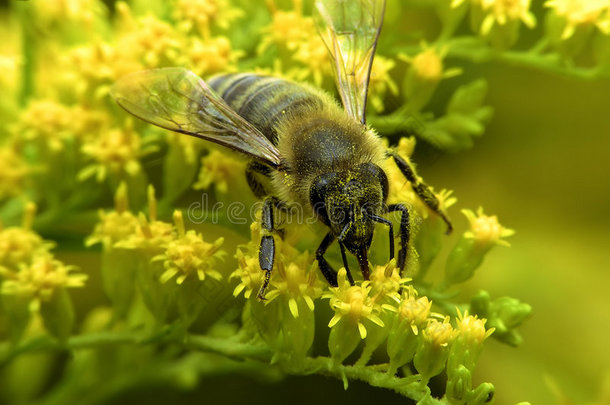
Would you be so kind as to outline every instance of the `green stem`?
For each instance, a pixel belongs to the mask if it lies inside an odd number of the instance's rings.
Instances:
[[[483,40],[473,37],[460,37],[452,39],[446,43],[449,49],[448,57],[452,57],[464,59],[477,63],[490,62],[495,61],[515,66],[522,67],[532,68],[557,74],[587,80],[594,80],[600,78],[610,77],[610,69],[602,67],[596,67],[586,68],[567,65],[561,58],[559,54],[553,52],[541,53],[547,46],[546,42],[542,41],[534,46],[530,51],[497,51],[487,45]]]
[[[301,369],[295,371],[293,367],[281,367],[290,361],[289,357],[282,355],[278,355],[278,365],[284,370],[296,375],[304,375],[317,374],[334,377],[343,380],[347,379],[363,381],[373,386],[392,390],[399,394],[417,401],[424,399],[430,404],[445,404],[443,400],[428,397],[429,393],[426,387],[422,387],[421,377],[417,375],[400,378],[383,371],[384,367],[368,366],[354,366],[338,364],[329,357],[306,358]],[[28,352],[71,349],[69,350],[100,348],[114,345],[139,344],[146,342],[159,342],[158,338],[134,332],[101,332],[71,337],[64,346],[49,337],[37,338],[14,347],[6,343],[0,344],[0,364],[5,364],[19,354]],[[273,351],[265,345],[245,343],[231,339],[216,338],[199,335],[187,335],[182,340],[173,335],[167,335],[170,341],[166,342],[181,345],[188,349],[219,354],[236,360],[251,360],[263,363],[269,363],[274,355]]]

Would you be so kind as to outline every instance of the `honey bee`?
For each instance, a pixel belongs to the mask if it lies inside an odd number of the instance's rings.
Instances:
[[[392,158],[422,201],[445,221],[450,232],[451,224],[429,187],[417,177],[410,163],[391,150],[387,150],[374,130],[366,125],[365,114],[368,86],[372,64],[384,14],[385,2],[377,0],[344,1],[340,0],[319,0],[315,2],[316,24],[329,51],[343,108],[328,94],[311,86],[279,78],[249,73],[227,74],[211,78],[207,83],[185,68],[163,68],[133,73],[119,80],[110,92],[118,104],[133,115],[162,128],[208,140],[243,154],[249,161],[246,171],[247,181],[253,193],[263,200],[261,223],[263,232],[259,250],[259,265],[265,276],[257,298],[264,300],[274,263],[275,251],[275,236],[281,233],[274,221],[274,210],[294,203],[306,208],[329,229],[316,251],[319,268],[330,285],[337,286],[337,275],[323,255],[336,239],[339,246],[349,282],[355,284],[348,266],[346,250],[356,257],[364,279],[369,279],[369,263],[367,253],[372,241],[375,222],[387,226],[390,241],[389,258],[395,257],[393,224],[382,216],[392,212],[401,213],[399,231],[400,243],[397,264],[402,272],[405,266],[410,238],[410,214],[405,204],[386,204],[389,186],[386,174],[382,168],[385,159]]]

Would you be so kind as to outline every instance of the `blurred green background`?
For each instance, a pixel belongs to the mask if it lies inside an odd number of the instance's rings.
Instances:
[[[479,363],[478,378],[493,381],[497,389],[499,405],[528,400],[535,404],[559,403],[549,387],[550,380],[575,403],[600,403],[599,392],[610,371],[610,324],[608,287],[610,283],[610,217],[608,213],[610,206],[610,82],[606,80],[590,82],[554,76],[525,69],[487,64],[465,68],[468,74],[485,76],[489,81],[488,103],[495,107],[495,114],[484,136],[478,140],[471,151],[420,161],[420,171],[430,183],[454,189],[461,207],[483,206],[488,214],[498,214],[502,224],[518,231],[510,240],[511,249],[498,248],[490,254],[473,279],[465,284],[470,289],[487,288],[493,296],[511,295],[533,305],[533,317],[521,328],[524,344],[517,350],[492,341],[487,345]],[[454,212],[453,217],[458,221],[466,222]]]

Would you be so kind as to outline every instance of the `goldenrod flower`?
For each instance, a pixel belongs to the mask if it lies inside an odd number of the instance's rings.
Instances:
[[[153,258],[152,261],[162,261],[166,270],[160,277],[160,282],[165,283],[176,275],[176,284],[182,284],[187,277],[196,276],[201,282],[208,276],[217,280],[222,279],[222,275],[218,271],[214,270],[217,260],[223,257],[226,253],[219,248],[224,243],[224,238],[219,238],[213,243],[204,242],[202,235],[193,230],[185,231],[183,218],[180,211],[174,211],[174,220],[178,235],[178,238],[168,242],[164,253]]]
[[[25,209],[23,221],[21,227],[11,227],[4,229],[0,226],[0,266],[11,271],[15,271],[23,265],[29,265],[33,258],[42,255],[47,254],[54,245],[52,242],[45,241],[35,232],[31,228],[35,213],[37,207],[32,203],[28,203]]]
[[[232,156],[214,149],[207,155],[201,159],[201,168],[197,182],[192,186],[196,189],[207,189],[213,184],[218,192],[225,193],[228,191],[229,184],[232,184],[237,176],[243,177],[243,173],[244,165],[242,161],[236,159]]]
[[[102,17],[105,13],[105,6],[101,1],[95,0],[55,0],[51,1],[35,2],[31,4],[35,9],[35,13],[37,21],[44,29],[53,29],[56,24],[60,25],[64,24],[68,21],[75,22],[85,27],[90,28],[96,18]]]
[[[143,68],[142,64],[134,58],[134,54],[128,53],[123,49],[108,43],[99,41],[91,44],[80,46],[70,50],[64,57],[64,71],[62,72],[64,85],[75,91],[77,97],[89,96],[99,100],[107,96],[111,85],[120,77]]]
[[[390,74],[390,71],[395,67],[396,62],[392,59],[377,55],[373,61],[370,78],[369,87],[369,97],[372,108],[377,112],[381,112],[385,109],[383,101],[387,96],[388,91],[395,96],[400,92],[398,86]]]
[[[0,201],[4,200],[5,198],[17,195],[21,193],[28,174],[30,169],[20,154],[11,146],[2,146],[0,149]]]
[[[295,319],[299,316],[298,305],[298,300],[304,300],[308,308],[312,311],[314,310],[314,300],[320,297],[322,294],[324,284],[318,277],[318,270],[309,254],[305,252],[295,257],[289,257],[285,255],[280,256],[272,277],[271,288],[266,297],[269,302],[280,296],[286,298],[290,312]]]
[[[176,29],[170,24],[150,15],[134,19],[128,6],[125,2],[121,2],[116,5],[119,16],[119,30],[120,34],[117,47],[122,56],[142,63],[148,68],[167,66],[180,65],[179,61],[184,52],[184,39]]]
[[[476,316],[470,316],[466,310],[463,314],[458,307],[457,312],[457,336],[450,353],[447,367],[449,376],[452,377],[455,373],[459,373],[459,368],[464,367],[472,372],[474,369],[483,346],[483,341],[489,337],[494,332],[494,328],[486,329],[485,327],[486,319],[480,319]]]
[[[510,244],[501,238],[510,236],[514,234],[514,230],[503,227],[498,221],[497,216],[488,216],[484,215],[482,206],[478,208],[476,215],[473,211],[466,209],[462,210],[462,212],[467,218],[470,224],[470,230],[463,235],[467,238],[473,239],[478,245],[490,247],[494,245],[510,246]]]
[[[31,305],[33,310],[37,309],[42,301],[50,299],[56,289],[61,288],[65,288],[82,287],[88,276],[84,274],[72,274],[76,270],[76,266],[68,266],[48,255],[41,255],[34,258],[30,265],[22,264],[18,272],[9,272],[3,271],[5,279],[0,290],[2,294],[19,296],[25,298],[32,299]]]
[[[272,20],[271,24],[263,29],[263,37],[258,49],[258,53],[262,53],[269,45],[274,44],[284,47],[289,50],[294,51],[305,41],[310,40],[314,37],[309,35],[316,32],[313,18],[302,16],[302,6],[300,0],[293,0],[293,10],[289,11],[278,10],[273,2],[267,3],[271,6],[272,16]]]
[[[125,183],[121,183],[117,189],[115,196],[115,210],[110,212],[105,212],[101,210],[99,211],[100,220],[96,226],[91,236],[87,238],[86,245],[90,246],[97,243],[103,243],[105,248],[110,248],[117,242],[124,240],[131,236],[136,230],[139,224],[138,218],[132,212],[128,210],[127,188]]]
[[[595,25],[604,32],[608,33],[610,26],[607,22],[607,19],[603,19],[603,13],[608,11],[608,0],[549,0],[544,3],[545,7],[551,8],[553,13],[561,18],[565,19],[565,27],[562,33],[561,38],[565,40],[573,36],[577,28],[583,26],[590,26]]]
[[[173,5],[174,12],[173,15],[177,21],[177,25],[179,29],[187,33],[196,30],[199,34],[205,38],[210,35],[210,29],[212,24],[224,29],[229,28],[230,24],[237,18],[243,15],[242,10],[234,7],[226,0],[176,0]]]
[[[23,110],[17,124],[13,130],[16,136],[29,140],[39,140],[46,144],[49,149],[53,151],[58,151],[63,149],[65,140],[73,134],[73,119],[79,115],[69,107],[53,100],[35,100],[28,105],[27,109]]]
[[[416,56],[411,56],[400,54],[399,58],[409,63],[410,67],[407,72],[403,85],[403,89],[410,109],[414,111],[418,111],[426,105],[432,96],[441,80],[453,77],[461,73],[461,69],[457,68],[453,68],[445,69],[443,61],[448,52],[448,47],[443,47],[439,49],[422,42],[421,46],[422,50]]]
[[[530,10],[530,0],[479,0],[482,11],[486,14],[481,24],[480,31],[482,35],[487,35],[491,30],[494,24],[503,26],[513,21],[521,21],[529,28],[533,28],[536,24],[536,18]]]
[[[97,139],[92,139],[82,145],[82,152],[89,157],[93,159],[95,163],[84,168],[79,174],[79,179],[83,180],[95,175],[96,180],[99,182],[103,181],[109,173],[121,175],[134,176],[141,171],[141,165],[138,158],[151,152],[154,148],[144,148],[138,134],[133,130],[129,121],[127,126],[120,128],[115,128],[102,132]]]
[[[370,280],[371,292],[377,302],[381,302],[385,296],[397,302],[400,302],[400,296],[399,291],[402,285],[411,280],[410,278],[401,278],[400,273],[400,269],[397,268],[395,258],[383,266],[376,265],[372,270],[370,274]]]
[[[457,68],[453,68],[445,70],[443,61],[448,52],[448,48],[444,47],[438,49],[425,43],[421,43],[422,51],[412,57],[403,54],[399,55],[399,58],[410,63],[414,72],[420,80],[432,82],[437,82],[444,78],[449,78],[461,74],[461,69]]]
[[[138,217],[138,225],[133,233],[129,234],[126,238],[117,242],[114,246],[120,248],[141,250],[151,254],[155,255],[163,251],[169,242],[175,238],[175,232],[172,224],[157,220],[157,202],[155,196],[153,187],[149,185],[148,192],[148,220],[142,212]]]
[[[265,273],[260,268],[259,261],[257,256],[248,254],[239,249],[236,251],[236,256],[238,263],[238,269],[231,274],[230,278],[240,278],[240,283],[234,288],[233,295],[237,297],[243,290],[245,299],[249,299],[253,291],[258,291],[263,282]]]
[[[422,335],[425,341],[436,347],[446,347],[455,339],[457,332],[454,330],[449,321],[449,317],[447,316],[441,322],[433,318],[430,319],[427,325],[422,332]]]
[[[385,325],[378,315],[381,311],[381,308],[370,295],[371,287],[368,281],[363,282],[362,285],[351,286],[347,280],[347,274],[345,268],[341,268],[338,272],[338,287],[331,288],[331,292],[324,295],[325,298],[330,298],[330,306],[336,313],[327,325],[331,328],[343,319],[357,326],[361,339],[365,339],[367,335],[367,331],[363,321],[366,319],[382,327]]]
[[[243,55],[243,51],[239,50],[234,50],[231,45],[229,39],[223,36],[219,36],[203,40],[197,38],[193,38],[189,45],[188,60],[189,69],[198,75],[202,76],[222,72],[227,72],[239,57]]]
[[[419,335],[419,328],[429,319],[432,302],[425,296],[417,298],[417,293],[412,287],[407,290],[398,308],[398,315],[399,319],[407,321],[414,335]]]
[[[469,345],[481,345],[485,339],[486,339],[494,332],[494,328],[486,329],[485,327],[486,319],[480,319],[476,316],[469,315],[467,310],[463,314],[458,308],[457,327],[457,331],[459,332],[460,338],[464,339],[465,343]]]

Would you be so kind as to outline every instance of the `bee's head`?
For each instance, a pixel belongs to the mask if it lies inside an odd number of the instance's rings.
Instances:
[[[340,243],[361,260],[366,254],[372,240],[374,225],[373,217],[381,213],[387,196],[388,186],[387,177],[380,167],[371,163],[365,163],[351,169],[323,174],[315,180],[310,191],[310,200],[314,211],[320,220],[328,226]]]

